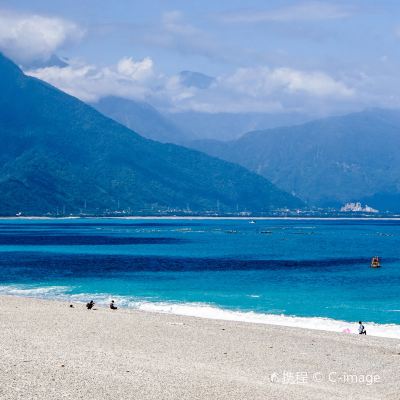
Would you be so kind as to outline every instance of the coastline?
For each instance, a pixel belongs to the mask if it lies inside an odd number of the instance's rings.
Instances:
[[[87,311],[82,303],[75,303],[71,309],[68,302],[8,296],[0,296],[1,345],[2,355],[0,359],[1,398],[8,399],[52,398],[85,399],[115,398],[166,399],[344,399],[396,399],[400,390],[400,344],[399,340],[261,324],[203,318],[121,309],[115,312],[100,307],[95,311]],[[370,383],[374,376],[380,378]]]
[[[390,217],[360,217],[356,216],[352,217],[325,217],[303,216],[279,216],[273,217],[253,216],[255,217],[247,216],[169,216],[72,216],[58,217],[36,216],[23,216],[19,217],[15,216],[0,216],[0,220],[10,220],[15,221],[22,220],[69,220],[73,219],[92,220],[96,219],[111,220],[241,220],[246,221],[257,220],[261,221],[278,220],[289,220],[297,221],[301,220],[320,221],[342,221],[340,220],[349,221],[379,221],[400,221],[400,216]]]
[[[123,310],[172,315],[177,316],[199,318],[209,320],[216,320],[294,328],[343,334],[358,334],[358,321],[349,321],[320,316],[300,316],[284,314],[276,314],[225,308],[212,304],[195,302],[187,303],[168,301],[152,301],[115,295],[111,296]],[[12,286],[0,286],[0,297],[6,296],[62,302],[73,302],[80,305],[85,304],[88,298],[93,299],[99,307],[106,307],[111,299],[110,294],[87,293],[69,294],[65,292],[69,288],[62,286],[38,287],[20,287]],[[363,322],[366,327],[369,336],[394,339],[400,340],[400,325],[392,323],[382,323],[365,320]]]

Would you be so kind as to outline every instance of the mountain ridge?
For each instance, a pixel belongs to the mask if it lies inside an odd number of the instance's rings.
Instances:
[[[217,202],[222,212],[239,208],[254,211],[264,211],[279,207],[302,207],[302,202],[278,189],[265,179],[250,172],[243,168],[211,157],[196,151],[169,144],[164,144],[147,139],[99,113],[94,108],[40,80],[27,76],[10,60],[0,54],[0,138],[3,144],[0,150],[0,211],[2,215],[12,215],[18,212],[33,214],[44,214],[62,207],[68,213],[79,213],[86,205],[91,210],[114,210],[118,207],[136,210],[176,208],[190,208],[201,211],[215,209]]]
[[[400,143],[400,110],[371,109],[361,112],[326,118],[294,126],[251,132],[232,142],[200,141],[192,143],[193,147],[214,156],[239,164],[264,176],[278,186],[302,199],[312,205],[321,206],[336,206],[349,201],[368,201],[371,206],[384,210],[400,211],[400,204],[395,200],[400,192],[400,157],[397,153]]]
[[[147,138],[165,143],[170,143],[181,144],[185,143],[188,139],[182,131],[171,121],[148,103],[138,101],[114,96],[107,96],[94,103],[89,104],[103,114]]]

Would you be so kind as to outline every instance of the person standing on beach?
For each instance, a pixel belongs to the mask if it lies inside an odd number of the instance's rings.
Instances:
[[[364,325],[363,326],[362,321],[359,321],[359,326],[358,330],[360,335],[366,335],[366,331]]]

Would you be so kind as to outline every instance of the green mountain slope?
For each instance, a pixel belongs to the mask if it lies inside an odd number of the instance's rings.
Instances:
[[[246,209],[256,211],[261,211],[283,206],[296,207],[302,204],[299,200],[279,190],[267,180],[240,167],[179,146],[163,144],[146,139],[114,121],[107,118],[89,106],[41,81],[24,75],[14,63],[0,55],[0,172],[0,214],[13,214],[19,211],[32,214],[41,214],[65,207],[67,213],[78,212],[86,205],[88,210],[103,210],[129,207],[134,210],[173,207],[185,208],[189,205],[192,210],[205,210],[216,209],[217,201],[221,210]]]
[[[238,163],[266,177],[279,187],[293,193],[311,204],[326,206],[331,205],[337,206],[345,202],[358,200],[365,201],[370,205],[382,210],[400,211],[400,205],[400,128],[400,112],[396,110],[380,110],[376,109],[339,117],[334,117],[295,126],[248,133],[238,140],[227,143],[211,141],[201,141],[194,143],[193,147],[223,159]]]

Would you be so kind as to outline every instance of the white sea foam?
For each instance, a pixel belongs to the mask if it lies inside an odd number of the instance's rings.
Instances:
[[[35,287],[26,285],[0,286],[0,295],[11,295],[29,297],[46,298],[78,302],[86,302],[93,299],[99,306],[106,306],[113,298],[119,307],[125,307],[148,312],[162,313],[211,319],[224,320],[282,326],[293,327],[336,332],[357,333],[358,326],[357,322],[350,322],[319,317],[302,317],[283,315],[229,310],[220,308],[216,306],[203,303],[179,303],[154,301],[150,298],[146,299],[114,295],[107,293],[71,293],[72,287],[62,286]],[[368,335],[400,339],[400,325],[394,324],[379,324],[371,322],[364,322]]]
[[[4,286],[0,286],[0,295],[11,295],[29,297],[40,297],[53,298],[61,296],[65,296],[72,288],[67,286],[49,286],[41,287],[26,285],[20,285],[22,286],[14,285],[6,285]]]
[[[293,327],[338,332],[350,331],[350,333],[357,333],[358,323],[317,317],[301,317],[250,312],[242,312],[223,309],[214,306],[202,304],[181,304],[142,302],[135,305],[130,305],[143,311],[164,313],[213,319],[245,322]],[[364,322],[368,335],[400,339],[400,325],[392,324],[380,324]]]

